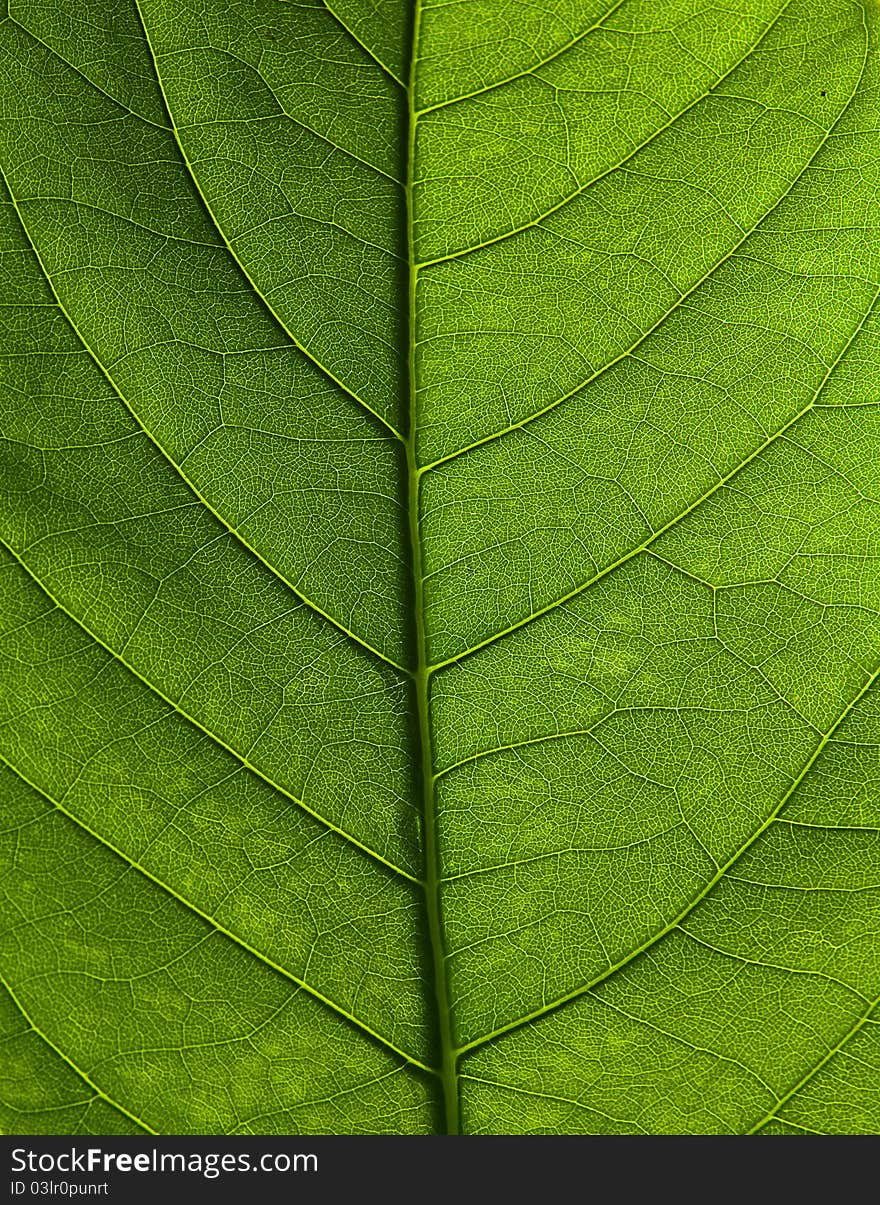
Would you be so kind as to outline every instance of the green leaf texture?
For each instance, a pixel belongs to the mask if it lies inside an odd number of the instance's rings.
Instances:
[[[10,1132],[373,1133],[377,1132],[814,1133],[880,1131],[880,510],[880,7],[875,0],[549,0],[102,0],[12,0],[0,30],[2,85],[0,520],[0,778],[0,1127]]]

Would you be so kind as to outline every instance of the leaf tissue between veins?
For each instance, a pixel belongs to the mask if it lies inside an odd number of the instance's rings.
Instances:
[[[301,0],[10,0],[2,38],[0,530],[0,1040],[0,1129],[13,1133],[876,1133],[880,1127],[880,777],[880,318],[880,11],[875,0],[748,0],[735,11],[713,0],[468,0]]]

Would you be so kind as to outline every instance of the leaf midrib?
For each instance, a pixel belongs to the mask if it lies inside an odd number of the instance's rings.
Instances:
[[[407,96],[406,205],[406,232],[408,263],[407,331],[408,428],[405,441],[406,457],[408,528],[411,561],[416,664],[413,688],[419,737],[419,780],[421,785],[424,889],[440,1059],[439,1075],[442,1089],[444,1129],[448,1135],[459,1132],[458,1054],[455,1049],[441,902],[442,869],[438,845],[433,745],[430,704],[430,678],[432,671],[429,660],[424,599],[425,580],[420,495],[422,477],[418,463],[418,388],[416,364],[417,330],[417,287],[419,267],[415,245],[414,195],[415,179],[415,148],[418,117],[415,100],[421,11],[421,0],[414,0]]]

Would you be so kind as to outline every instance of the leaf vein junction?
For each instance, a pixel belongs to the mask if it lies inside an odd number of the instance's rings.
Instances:
[[[533,611],[523,618],[464,651],[429,666],[430,674],[457,663],[538,619],[556,610],[580,595],[588,588],[651,547],[658,539],[679,524],[760,456],[765,450],[783,437],[814,408],[833,374],[875,310],[880,294],[878,290],[859,323],[828,368],[809,402],[726,474],[722,476],[702,495],[681,512],[655,531],[639,545],[599,571],[592,577],[564,595]]]
[[[222,935],[283,977],[293,983],[338,1016],[344,1019],[411,1065],[425,1072],[436,1074],[436,1069],[430,1067],[406,1052],[349,1011],[313,987],[307,982],[267,956],[240,936],[200,909],[168,884],[94,830],[65,806],[32,781],[1,753],[0,760],[29,787],[41,795],[69,820],[116,856],[124,863],[179,902],[185,909],[201,919]]]
[[[270,777],[240,752],[203,724],[140,672],[119,653],[114,650],[61,602],[18,553],[0,537],[0,546],[8,552],[59,611],[66,615],[93,641],[184,720],[222,749],[253,774],[324,826],[398,876],[413,883],[422,883],[421,879],[391,861],[339,827]]]
[[[838,728],[880,677],[880,666],[867,679],[859,691],[840,713],[834,722],[824,734],[800,772],[764,821],[728,860],[685,908],[664,927],[613,965],[590,981],[531,1012],[459,1047],[456,1053],[460,1056],[544,1016],[577,999],[608,979],[655,945],[681,924],[710,893],[726,874],[776,821],[780,813],[807,775]]]
[[[867,62],[867,39],[859,77],[846,103],[807,161],[782,193],[733,247],[687,290],[680,295],[669,309],[628,348],[599,368],[563,395],[522,419],[420,467],[420,472],[427,473],[475,449],[495,441],[512,432],[522,428],[555,409],[585,389],[616,365],[629,357],[728,262],[734,258],[739,250],[791,194],[800,181],[813,166],[818,156],[849,109],[858,92]]]
[[[19,204],[4,177],[0,174],[5,183],[23,231],[55,300],[57,307],[77,339],[113,390],[126,410],[149,441],[159,452],[199,502],[249,554],[255,558],[273,577],[314,613],[342,632],[354,642],[401,674],[410,676],[410,671],[371,645],[305,595],[268,561],[213,507],[190,479],[181,465],[176,462],[157,438],[145,425],[134,408],[123,394],[109,370],[91,347],[63,304],[47,269],[26,225]]]

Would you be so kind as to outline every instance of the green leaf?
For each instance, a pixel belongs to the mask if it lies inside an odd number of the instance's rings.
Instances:
[[[877,1132],[880,1061],[880,341],[878,255],[880,16],[875,0],[752,0],[735,7],[683,0],[555,0],[549,11],[515,0],[464,3],[349,0],[13,0],[3,24],[0,598],[2,835],[0,839],[0,1127],[13,1132]]]

